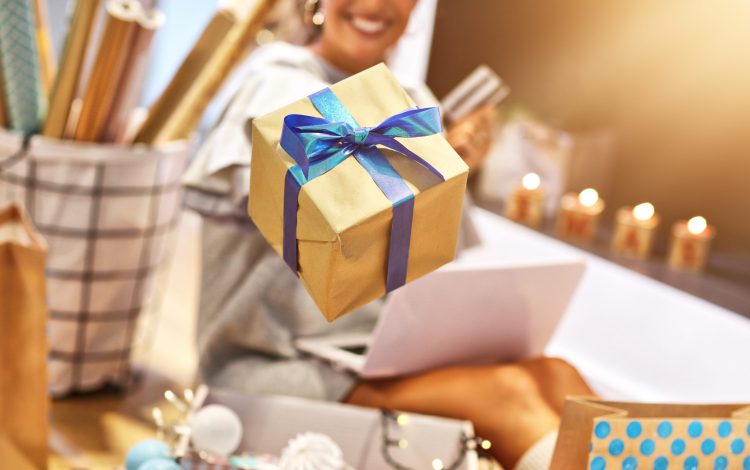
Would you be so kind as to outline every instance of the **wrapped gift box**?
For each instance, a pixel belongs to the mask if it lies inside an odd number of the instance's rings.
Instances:
[[[268,242],[298,272],[302,282],[324,315],[329,321],[381,296],[386,292],[432,271],[454,258],[468,168],[440,133],[438,118],[437,130],[425,121],[438,115],[436,110],[424,109],[400,118],[399,124],[383,132],[402,137],[405,131],[422,128],[421,134],[397,139],[408,150],[399,152],[377,145],[380,157],[372,159],[372,147],[335,162],[331,169],[318,175],[315,160],[289,154],[290,141],[305,151],[320,149],[320,145],[342,145],[334,140],[311,142],[308,135],[297,136],[311,124],[328,126],[314,137],[330,137],[330,129],[349,129],[349,135],[342,134],[340,141],[359,143],[385,127],[380,124],[416,107],[387,68],[381,64],[308,97],[252,121],[252,152],[249,214]],[[390,164],[395,172],[385,171],[385,185],[402,185],[408,195],[400,199],[385,195],[382,173],[373,177],[373,168]],[[290,177],[297,178],[298,192],[290,197]],[[402,263],[402,280],[392,273]],[[289,140],[282,139],[282,131],[296,134]],[[351,124],[348,128],[342,124],[348,119]],[[309,163],[309,175],[303,173]],[[296,126],[288,119],[296,119]]]

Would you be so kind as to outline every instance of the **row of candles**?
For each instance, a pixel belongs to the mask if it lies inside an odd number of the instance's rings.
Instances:
[[[660,221],[660,217],[651,203],[645,202],[632,207],[622,207],[616,213],[614,234],[611,244],[612,251],[618,254],[644,259],[650,256]],[[556,232],[559,237],[583,243],[590,243],[595,239],[601,215],[605,208],[605,203],[594,188],[587,188],[578,193],[566,193],[561,198],[556,226]],[[672,225],[672,238],[668,258],[669,265],[678,268],[693,270],[703,270],[707,262],[711,241],[715,235],[715,228],[709,225],[704,217],[696,216],[688,220],[679,220]],[[520,184],[513,191],[506,206],[506,217],[537,229],[542,224],[545,193],[539,175],[530,172],[523,177]]]

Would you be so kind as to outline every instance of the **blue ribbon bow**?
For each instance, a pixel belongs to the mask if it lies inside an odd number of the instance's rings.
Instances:
[[[324,118],[296,114],[288,115],[284,118],[280,145],[297,163],[288,170],[285,178],[284,203],[283,257],[292,270],[297,271],[298,267],[296,235],[298,200],[301,185],[333,169],[347,158],[352,155],[365,169],[393,206],[393,214],[386,280],[386,290],[390,291],[405,284],[413,211],[413,193],[376,146],[380,145],[391,149],[418,163],[444,181],[442,174],[428,162],[407,148],[396,139],[427,136],[441,132],[441,120],[437,108],[416,108],[394,115],[373,127],[361,127],[330,89],[325,89],[310,96],[311,101]]]

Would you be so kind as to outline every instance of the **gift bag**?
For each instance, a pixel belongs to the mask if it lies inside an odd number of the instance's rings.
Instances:
[[[262,117],[252,120],[252,151],[249,213],[265,239],[299,277],[325,317],[332,320],[454,259],[468,168],[441,134],[439,113],[436,108],[417,108],[386,67],[381,64]]]
[[[17,469],[46,468],[49,400],[47,392],[47,369],[46,365],[47,345],[46,332],[45,279],[44,275],[46,251],[46,244],[34,230],[18,206],[0,206],[0,467]]]
[[[665,470],[669,469],[692,470],[700,469],[739,470],[750,468],[750,405],[701,405],[626,403],[574,397],[566,401],[551,470],[589,469],[593,470],[622,469],[628,470],[645,469]]]
[[[21,136],[0,132],[0,202],[17,201],[25,207],[32,221],[50,245],[47,269],[49,320],[49,388],[54,395],[97,389],[106,385],[122,386],[127,383],[135,328],[139,315],[149,301],[156,274],[167,260],[171,238],[180,214],[181,201],[180,178],[190,153],[190,145],[185,142],[176,142],[157,148],[119,146],[54,140],[35,135],[24,148]]]

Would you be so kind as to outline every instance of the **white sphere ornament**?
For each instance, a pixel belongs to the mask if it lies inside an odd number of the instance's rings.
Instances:
[[[212,404],[199,409],[193,416],[190,422],[191,432],[191,440],[195,448],[199,451],[203,451],[215,456],[228,457],[239,447],[243,432],[242,424],[237,414],[226,406]]]
[[[343,458],[343,454],[339,446],[329,437],[320,433],[306,432],[308,433],[298,434],[294,439],[290,440],[286,447],[282,452],[280,463],[280,470],[341,470],[345,469],[345,464]]]

